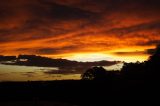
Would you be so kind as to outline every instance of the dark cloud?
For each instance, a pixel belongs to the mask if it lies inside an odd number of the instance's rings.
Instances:
[[[59,48],[44,48],[36,49],[37,53],[38,54],[42,54],[40,55],[45,54],[49,54],[47,55],[51,54],[55,54],[65,52],[63,53],[68,52],[70,52],[70,50],[75,50],[79,48],[75,45],[76,46],[67,46]]]
[[[55,2],[51,3],[44,0],[37,0],[33,2],[29,1],[27,2],[23,0],[19,2],[21,3],[20,4],[16,3],[14,3],[10,5],[7,4],[7,1],[2,1],[3,6],[0,10],[0,11],[4,11],[0,14],[4,19],[4,23],[0,24],[0,35],[3,36],[0,40],[1,42],[20,41],[27,40],[40,39],[52,37],[54,35],[58,35],[62,34],[67,33],[74,29],[73,27],[69,28],[69,29],[64,26],[65,22],[66,24],[70,24],[66,22],[72,21],[70,22],[77,20],[81,21],[81,23],[80,28],[83,23],[86,23],[82,21],[87,21],[94,20],[96,15],[95,13],[86,11],[80,9],[54,3]],[[22,6],[19,5],[22,4]],[[21,11],[18,10],[21,9]],[[10,0],[13,1],[15,0]],[[5,9],[2,8],[4,7]]]
[[[127,56],[127,55],[131,56],[138,55],[142,55],[146,54],[145,51],[135,51],[131,52],[114,52],[114,54],[124,56],[124,55]]]
[[[157,51],[157,49],[158,51],[160,47],[160,43],[157,43],[157,45],[155,49],[146,49],[146,53],[150,54],[151,55],[155,54]]]
[[[41,54],[54,54],[58,52],[59,50],[52,48],[42,48],[36,51],[38,52],[36,53]]]
[[[146,52],[147,53],[151,55],[152,55],[157,51],[154,49],[147,49]]]
[[[140,42],[137,44],[143,46],[152,45],[158,45],[160,42],[160,40],[149,40],[151,41],[144,42]]]
[[[147,30],[160,29],[160,21],[156,22],[158,21],[155,22],[145,23],[133,26],[120,28],[111,29],[111,30],[107,32],[109,33],[116,33],[118,36],[118,34],[122,36],[125,35],[123,36],[127,36],[127,34],[131,33],[135,33],[141,31]]]
[[[128,55],[131,56],[138,55],[142,55],[146,54],[153,55],[156,51],[155,47],[154,49],[147,49],[143,51],[139,51],[127,52],[114,52],[114,54],[123,56],[124,54],[124,56]],[[156,44],[158,45],[159,43]],[[158,46],[157,46],[157,47],[158,47]]]
[[[50,74],[48,75],[55,74],[82,74],[83,73],[85,69],[83,68],[83,70],[79,70],[80,69],[77,67],[68,67],[70,68],[69,70],[66,66],[65,69],[63,68],[59,70],[53,70],[45,71],[44,74]],[[80,68],[81,69],[82,69],[82,67]],[[67,69],[66,70],[66,68],[67,68]]]
[[[37,5],[37,9],[33,8],[32,11],[35,11],[36,15],[41,17],[41,18],[45,17],[46,18],[50,18],[54,20],[54,19],[59,20],[65,19],[66,20],[82,19],[91,19],[93,18],[94,20],[94,15],[95,15],[97,14],[88,11],[82,10],[78,8],[72,7],[67,6],[54,3],[45,1],[46,0],[42,0],[39,2],[48,8],[42,9],[40,6],[39,9]]]

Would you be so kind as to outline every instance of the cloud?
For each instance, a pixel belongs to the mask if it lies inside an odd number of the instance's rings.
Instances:
[[[47,2],[43,0],[40,0],[36,2],[31,2],[29,1],[27,2],[23,0],[19,3],[14,3],[9,5],[5,2],[3,3],[2,1],[3,7],[6,9],[1,8],[0,10],[7,15],[6,17],[2,14],[3,19],[1,20],[3,21],[0,25],[0,35],[3,35],[0,40],[5,42],[9,41],[14,41],[19,40],[17,41],[36,39],[40,39],[52,37],[52,36],[62,34],[70,31],[72,29],[68,29],[68,26],[73,27],[75,27],[75,23],[74,26],[72,25],[64,26],[67,24],[69,24],[69,22],[76,22],[81,24],[85,23],[85,21],[93,19],[96,14],[76,8],[69,7],[67,6],[54,3]],[[15,0],[10,0],[13,1]]]
[[[160,42],[160,40],[151,40],[146,42],[140,43],[138,44],[144,46],[147,45],[158,45]]]
[[[134,33],[146,30],[152,30],[159,29],[160,27],[160,21],[156,21],[156,22],[145,23],[133,26],[128,27],[116,28],[109,31],[108,33],[117,33],[115,34],[119,33],[121,36],[126,35],[127,37],[127,34],[132,33]]]
[[[86,63],[88,62],[84,63],[86,62],[82,63],[80,61],[77,65],[71,64],[68,66],[69,65],[65,66],[65,65],[60,66],[58,70],[50,70],[44,71],[44,74],[81,74],[85,72],[87,68],[88,70],[90,67],[97,66],[111,66],[119,64],[117,63],[122,63],[120,62],[116,62],[110,61],[112,62],[108,61],[100,61],[102,62],[98,62]]]
[[[97,52],[102,52],[107,54],[114,53],[113,51],[120,49],[126,49],[132,47],[132,51],[136,51],[137,47],[142,49],[137,51],[145,51],[146,49],[150,49],[154,47],[159,43],[160,39],[160,14],[159,16],[160,8],[160,0],[120,0],[116,1],[112,0],[51,0],[36,0],[32,1],[20,0],[2,0],[0,4],[0,54],[19,54],[23,53],[30,54],[38,54],[45,55],[64,54],[73,53],[71,54],[90,52],[90,53]],[[128,53],[117,53],[123,55]],[[134,53],[129,53],[130,54],[134,55]]]
[[[157,43],[157,45],[155,49],[146,49],[146,53],[150,54],[151,55],[155,54],[157,51],[157,49],[158,51],[160,47],[160,43]]]
[[[42,54],[40,55],[49,54],[47,55],[51,54],[55,54],[63,52],[70,52],[70,50],[78,49],[77,48],[77,46],[64,46],[66,47],[58,48],[41,48],[35,51],[37,51],[37,54]]]
[[[123,52],[114,52],[115,55],[126,56],[130,56],[143,55],[148,55],[146,54],[153,55],[156,51],[158,49],[153,48],[155,49],[146,49],[143,51],[137,51]],[[159,44],[160,43],[157,43],[157,48]]]
[[[151,55],[152,55],[157,51],[154,49],[147,49],[146,52],[147,53]]]
[[[115,52],[114,54],[122,56],[125,55],[126,57],[126,55],[130,56],[139,55],[144,55],[145,53],[145,51],[135,51],[131,52]]]
[[[35,77],[35,74],[37,73],[33,72],[25,72],[27,73],[22,73],[23,76],[31,77]]]

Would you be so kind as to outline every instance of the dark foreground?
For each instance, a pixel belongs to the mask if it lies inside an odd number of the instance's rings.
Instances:
[[[43,82],[39,81],[35,82],[6,82],[0,83],[0,106],[103,106],[110,105],[108,106],[115,105],[129,105],[127,106],[134,105],[151,105],[160,104],[160,95],[158,85],[160,83],[153,81],[140,81],[76,81],[72,80],[70,81],[53,81]]]

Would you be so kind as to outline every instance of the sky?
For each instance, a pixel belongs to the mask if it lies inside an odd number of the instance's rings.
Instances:
[[[83,61],[113,60],[119,60],[129,62],[142,61],[146,60],[156,46],[160,41],[160,0],[1,0],[0,3],[0,55],[10,55],[29,54],[33,54],[45,56],[55,58],[63,58],[72,60]]]

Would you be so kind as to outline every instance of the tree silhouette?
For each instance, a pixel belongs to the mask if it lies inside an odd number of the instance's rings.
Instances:
[[[87,71],[81,75],[82,80],[105,80],[106,78],[106,70],[102,67],[93,67],[89,69]]]
[[[137,80],[144,79],[144,78],[149,80],[156,79],[160,79],[159,77],[160,73],[160,45],[158,45],[156,49],[152,51],[155,51],[153,55],[149,57],[150,58],[146,61],[141,63],[140,62],[134,63],[124,63],[123,68],[122,66],[121,73],[122,77],[128,79],[132,79]]]
[[[154,63],[154,65],[159,65],[160,63],[160,45],[158,45],[156,49],[154,54],[153,55],[149,57],[148,62],[150,63]]]
[[[160,78],[159,76],[160,74],[160,46],[159,44],[155,50],[154,51],[153,49],[154,53],[152,56],[150,56],[148,60],[144,62],[128,63],[124,63],[124,64],[120,72],[108,71],[107,71],[102,67],[93,67],[89,69],[84,73],[81,76],[82,80],[112,80],[116,79],[123,78],[126,80],[157,80],[157,82]]]
[[[137,62],[135,63],[124,63],[124,64],[121,70],[121,74],[123,78],[128,79],[132,79],[132,80],[136,79],[137,80],[144,79],[145,75],[145,64],[143,63]]]
[[[150,79],[160,79],[159,77],[160,73],[160,45],[158,45],[156,49],[154,54],[153,55],[149,57],[148,61],[146,62],[146,66],[147,78]]]

